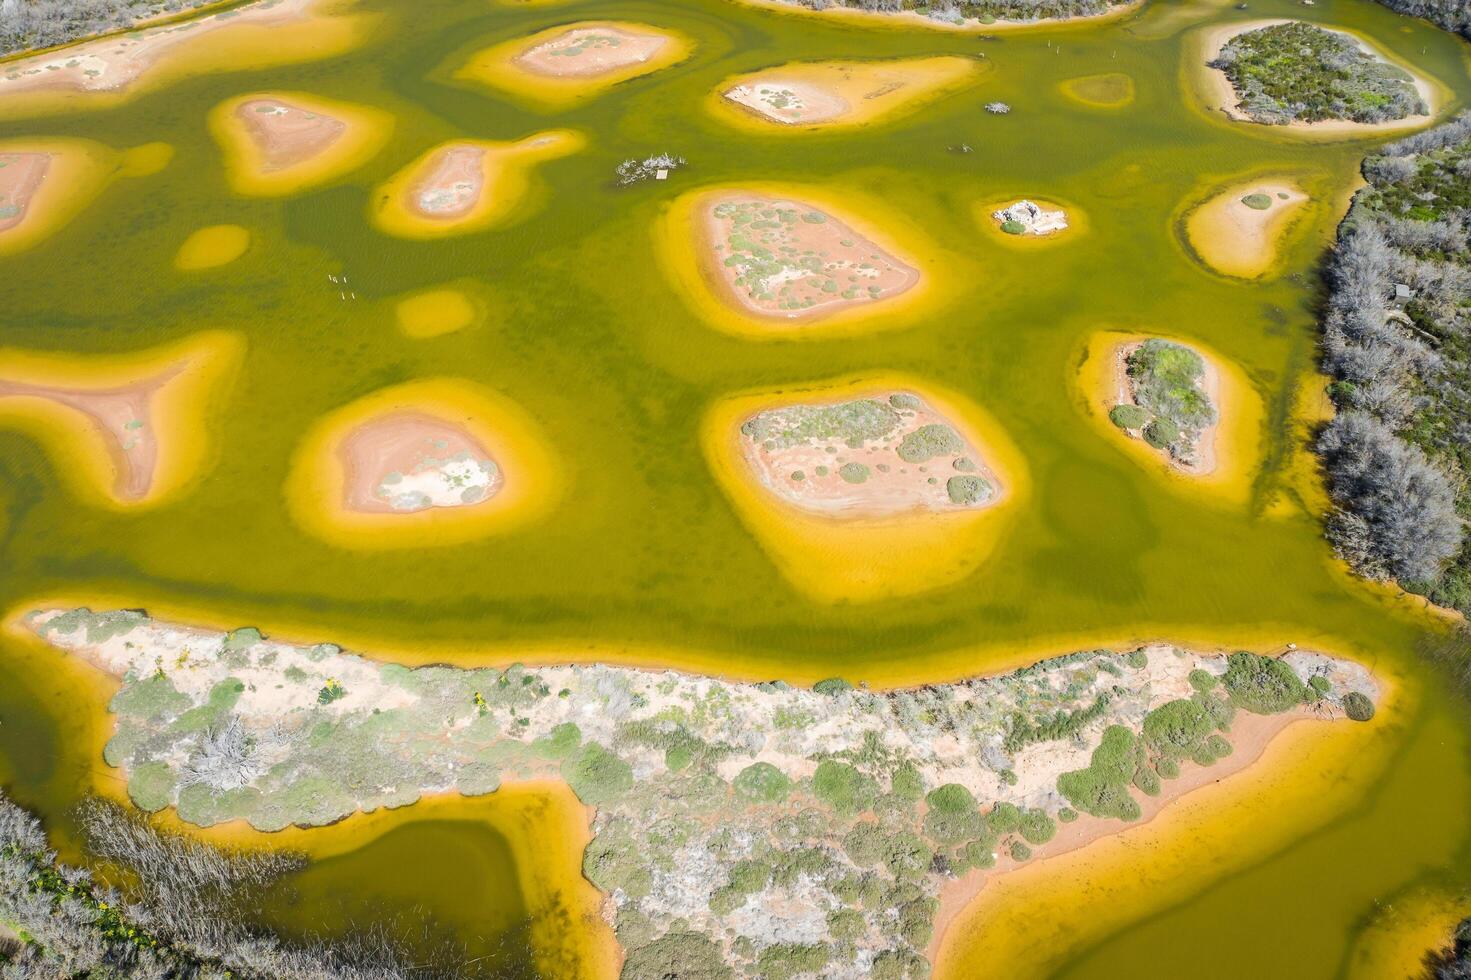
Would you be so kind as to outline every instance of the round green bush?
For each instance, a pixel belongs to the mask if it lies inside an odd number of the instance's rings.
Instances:
[[[632,788],[634,782],[631,765],[597,743],[588,743],[580,752],[564,761],[562,767],[563,775],[574,792],[583,803],[596,806],[612,801]]]
[[[952,503],[963,506],[969,506],[985,500],[991,496],[992,488],[986,480],[972,475],[957,475],[949,478],[946,484],[947,494]]]
[[[1149,418],[1148,413],[1142,408],[1133,404],[1126,403],[1114,406],[1109,413],[1110,421],[1118,427],[1127,430],[1138,430],[1146,424]]]
[[[1006,220],[999,227],[1004,233],[1012,235],[1019,235],[1025,232],[1026,226],[1019,221],[1013,220]]]
[[[1041,845],[1052,839],[1056,833],[1056,824],[1043,810],[1025,810],[1021,822],[1020,833],[1027,842],[1034,845]]]
[[[839,467],[839,476],[846,482],[852,484],[862,484],[867,480],[870,474],[869,466],[855,462],[848,462]]]
[[[1202,693],[1209,692],[1217,685],[1218,679],[1215,675],[1202,669],[1197,668],[1190,671],[1188,681],[1194,689]]]
[[[1180,435],[1179,427],[1171,420],[1166,418],[1156,418],[1143,429],[1143,437],[1147,443],[1157,449],[1164,449],[1176,441]]]
[[[1010,854],[1013,860],[1019,863],[1028,860],[1032,855],[1031,849],[1025,844],[1019,841],[1015,841],[1010,848]]]
[[[825,760],[818,765],[813,777],[813,794],[839,814],[848,816],[871,808],[877,797],[877,784],[850,765],[832,760]]]
[[[853,689],[853,684],[841,677],[833,677],[818,681],[813,686],[813,692],[827,696],[834,696]]]
[[[1160,793],[1161,787],[1159,778],[1155,771],[1147,766],[1142,766],[1134,775],[1133,784],[1148,796],[1156,796]]]
[[[906,434],[895,451],[903,461],[910,464],[919,464],[937,456],[948,455],[962,451],[964,444],[957,432],[947,425],[931,423]]]
[[[1326,676],[1319,674],[1315,674],[1309,678],[1309,685],[1319,698],[1320,697],[1327,694],[1331,688],[1331,684]]]
[[[1069,807],[1062,807],[1058,813],[1058,819],[1062,822],[1069,823],[1077,820],[1079,815],[1076,811]]]
[[[1170,779],[1179,777],[1179,768],[1178,764],[1174,759],[1168,758],[1161,758],[1157,763],[1155,767],[1156,771],[1160,777]]]
[[[1254,210],[1268,210],[1272,205],[1272,199],[1268,195],[1261,193],[1254,193],[1245,196],[1241,199],[1241,203]]]
[[[133,771],[127,785],[127,791],[130,798],[137,807],[151,813],[163,809],[171,803],[176,782],[173,772],[165,763],[155,761],[142,764]]]
[[[1343,696],[1343,706],[1346,714],[1353,721],[1366,722],[1372,719],[1375,713],[1375,707],[1371,699],[1359,691],[1352,691]]]
[[[1233,751],[1233,747],[1229,741],[1217,734],[1213,734],[1208,738],[1204,744],[1204,748],[1212,754],[1217,759],[1224,758],[1230,755]]]
[[[767,803],[775,803],[786,799],[792,786],[791,780],[772,764],[765,762],[758,762],[746,767],[737,774],[733,781],[734,791],[750,800]]]

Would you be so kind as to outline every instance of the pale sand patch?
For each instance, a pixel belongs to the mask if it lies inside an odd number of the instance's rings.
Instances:
[[[919,271],[854,230],[836,215],[794,199],[730,191],[713,195],[702,204],[697,228],[699,253],[705,277],[728,302],[748,313],[765,318],[793,320],[814,319],[854,307],[877,304],[905,293],[920,281]]]
[[[722,100],[745,110],[745,117],[786,126],[835,124],[858,125],[911,108],[963,83],[981,71],[981,64],[973,59],[947,56],[875,62],[799,62],[729,78],[718,87]]]
[[[1135,83],[1131,76],[1121,73],[1105,73],[1070,79],[1059,84],[1058,89],[1070,99],[1095,108],[1121,108],[1133,103],[1135,96]]]
[[[1222,274],[1239,278],[1255,279],[1269,272],[1277,263],[1280,247],[1295,218],[1302,214],[1310,198],[1297,184],[1284,178],[1269,178],[1233,184],[1190,212],[1185,221],[1186,236],[1191,247],[1204,264]],[[1242,201],[1245,197],[1259,194],[1271,201],[1267,209],[1254,209]]]
[[[202,227],[190,235],[181,246],[174,259],[174,267],[182,271],[195,271],[223,266],[238,259],[249,248],[251,237],[249,230],[233,223]]]
[[[607,24],[573,27],[550,39],[532,45],[514,59],[524,69],[535,74],[556,77],[594,78],[646,63],[670,42],[668,35],[641,32],[624,25]]]
[[[296,106],[285,100],[264,98],[247,100],[235,108],[235,114],[244,127],[259,153],[262,172],[275,172],[304,162],[323,152],[343,136],[347,128],[344,122],[329,115]]]
[[[1410,74],[1414,87],[1429,108],[1429,112],[1374,124],[1360,123],[1349,120],[1295,121],[1282,126],[1272,125],[1264,128],[1301,135],[1320,135],[1371,134],[1419,127],[1429,124],[1445,102],[1438,87],[1409,65],[1385,54],[1360,35],[1345,28],[1316,24],[1320,28],[1354,39],[1361,50],[1382,62],[1394,65]],[[1232,23],[1205,29],[1199,36],[1199,65],[1196,75],[1200,82],[1207,109],[1212,112],[1219,111],[1233,121],[1255,123],[1246,115],[1238,111],[1239,98],[1225,73],[1207,66],[1231,39],[1241,34],[1264,27],[1295,22],[1289,19],[1277,18]]]
[[[409,188],[407,206],[417,216],[436,221],[447,221],[463,217],[478,204],[485,189],[485,147],[468,143],[452,143],[439,148],[428,160],[422,177]]]
[[[473,506],[491,499],[505,483],[499,467],[487,451],[471,434],[449,421],[416,412],[399,412],[378,417],[349,432],[338,448],[345,474],[343,507],[359,513],[403,513],[435,508]]]
[[[1215,411],[1215,423],[1201,430],[1194,444],[1195,461],[1187,465],[1161,450],[1152,450],[1172,468],[1192,476],[1209,476],[1217,471],[1220,449],[1218,436],[1223,415],[1220,374],[1213,360],[1196,348],[1178,341],[1170,341],[1188,348],[1200,356],[1204,365],[1204,375],[1199,384]],[[1127,373],[1127,358],[1142,345],[1142,339],[1117,345],[1112,356],[1114,384],[1105,412],[1120,404],[1136,404],[1132,385]],[[1116,430],[1131,439],[1142,438],[1115,426]]]
[[[997,504],[1006,491],[975,442],[956,421],[937,410],[914,391],[878,392],[866,399],[891,407],[898,418],[895,428],[884,436],[853,447],[836,438],[814,439],[791,446],[767,446],[743,429],[738,437],[741,454],[752,475],[771,495],[802,511],[845,520],[883,518],[899,515],[981,509]],[[957,436],[958,447],[917,463],[904,462],[897,451],[905,436],[925,426],[942,426]],[[949,487],[949,480],[975,478],[985,481],[985,490],[953,500]],[[844,404],[850,400],[836,399],[822,402],[801,402],[802,406]],[[752,415],[750,419],[792,407],[778,405]],[[903,407],[894,406],[889,399],[897,395]]]
[[[1084,27],[1121,19],[1141,8],[1145,0],[1135,0],[1115,6],[1101,14],[1066,18],[1040,18],[1032,20],[1017,20],[997,19],[987,24],[976,20],[966,20],[959,24],[936,19],[910,10],[891,12],[869,11],[834,5],[822,10],[814,10],[786,0],[734,0],[738,3],[801,16],[815,16],[838,20],[849,20],[867,26],[884,26],[902,29],[920,27],[936,30],[969,33],[983,33],[1034,28]]]
[[[418,339],[435,337],[465,329],[480,319],[481,313],[476,301],[462,289],[444,288],[423,291],[400,300],[395,307],[395,315],[400,330],[407,336]]]
[[[0,153],[0,232],[6,231],[21,223],[25,218],[32,198],[39,189],[50,167],[52,154],[44,152],[19,152],[15,153]]]

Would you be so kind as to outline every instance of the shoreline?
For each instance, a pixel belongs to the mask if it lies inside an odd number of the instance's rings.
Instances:
[[[1133,0],[1112,6],[1103,13],[1062,18],[1040,18],[1032,20],[1011,20],[997,19],[990,23],[968,20],[960,24],[941,21],[913,11],[884,12],[859,10],[847,7],[835,7],[824,10],[813,10],[781,0],[732,0],[743,5],[801,16],[822,17],[838,22],[849,21],[860,26],[882,26],[892,28],[922,28],[946,32],[983,34],[994,31],[1012,32],[1032,29],[1086,27],[1121,20],[1143,8],[1146,0]]]
[[[1298,136],[1318,136],[1341,137],[1359,135],[1372,136],[1430,125],[1444,106],[1438,85],[1417,70],[1385,52],[1371,41],[1351,29],[1326,25],[1313,21],[1301,21],[1324,30],[1350,38],[1365,52],[1378,61],[1401,69],[1410,75],[1414,87],[1428,108],[1427,113],[1376,123],[1361,123],[1350,120],[1293,121],[1283,125],[1258,122],[1235,108],[1240,99],[1232,83],[1223,71],[1209,67],[1226,44],[1238,35],[1269,26],[1300,22],[1290,18],[1267,18],[1207,27],[1199,33],[1198,62],[1194,73],[1204,87],[1201,93],[1208,116],[1223,115],[1227,120],[1255,126],[1267,132],[1283,132]]]

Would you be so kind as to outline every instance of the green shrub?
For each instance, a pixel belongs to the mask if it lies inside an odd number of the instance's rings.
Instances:
[[[850,484],[862,484],[867,480],[870,474],[869,466],[855,462],[848,462],[839,467],[838,473],[841,479]]]
[[[814,692],[826,696],[834,696],[853,689],[853,685],[845,679],[840,677],[833,677],[818,681],[813,686]]]
[[[1021,819],[1020,832],[1023,838],[1028,842],[1035,845],[1041,845],[1051,840],[1056,834],[1056,823],[1049,817],[1045,811],[1038,809],[1032,809],[1024,812]]]
[[[1161,758],[1156,764],[1155,768],[1160,777],[1170,779],[1177,778],[1180,772],[1178,762],[1170,758]]]
[[[1146,668],[1148,664],[1148,656],[1146,652],[1142,650],[1134,650],[1125,655],[1125,662],[1132,668],[1137,670]]]
[[[1201,706],[1217,729],[1228,730],[1231,722],[1234,718],[1237,709],[1228,699],[1211,694],[1197,693],[1192,697],[1192,701]]]
[[[1351,691],[1343,696],[1343,707],[1348,718],[1355,721],[1366,722],[1372,719],[1375,713],[1375,706],[1371,699],[1359,691]]]
[[[1180,436],[1180,430],[1177,424],[1171,419],[1160,417],[1151,421],[1143,430],[1143,438],[1149,445],[1157,449],[1165,449],[1176,441]]]
[[[1223,683],[1233,702],[1239,707],[1256,714],[1273,714],[1288,710],[1306,699],[1306,688],[1288,664],[1278,659],[1242,651],[1230,655]]]
[[[773,765],[766,762],[756,762],[740,771],[733,781],[734,790],[740,795],[752,801],[766,803],[776,803],[785,800],[789,795],[792,785],[791,779]]]
[[[874,958],[869,980],[918,980],[929,975],[929,964],[916,953],[908,949],[893,949],[883,951]]]
[[[1133,785],[1149,796],[1158,796],[1161,790],[1160,780],[1156,772],[1147,766],[1141,766],[1134,774]]]
[[[1058,791],[1077,809],[1092,815],[1128,820],[1138,819],[1141,811],[1127,789],[1142,760],[1143,748],[1133,733],[1123,726],[1113,725],[1105,730],[1100,745],[1093,751],[1089,768],[1062,773],[1057,780]]]
[[[1216,675],[1202,669],[1197,668],[1190,671],[1188,681],[1195,690],[1202,693],[1210,692],[1220,682]]]
[[[1233,747],[1230,742],[1221,736],[1212,734],[1204,744],[1204,748],[1216,759],[1225,758],[1233,752]]]
[[[950,477],[945,484],[948,497],[953,504],[964,506],[969,506],[988,499],[992,494],[992,488],[988,481],[973,475],[956,475]]]
[[[720,947],[706,935],[690,932],[671,932],[661,938],[629,952],[621,971],[619,980],[734,980],[736,973],[723,962]]]
[[[1032,855],[1031,849],[1025,844],[1019,841],[1014,841],[1010,848],[1010,855],[1014,861],[1019,863],[1028,860]]]
[[[845,852],[853,863],[859,867],[870,867],[884,859],[887,835],[878,824],[870,822],[858,822],[844,835],[842,843]]]
[[[968,868],[989,868],[995,865],[994,848],[994,840],[975,840],[967,843],[959,852],[959,860]]]
[[[757,968],[763,980],[789,980],[800,975],[821,972],[831,959],[832,952],[830,947],[824,944],[808,945],[792,943],[785,943],[765,947],[757,959]],[[686,973],[682,970],[664,974],[660,980],[672,978],[684,980]],[[626,974],[619,980],[627,980]]]
[[[1026,225],[1014,219],[1008,219],[1001,223],[1000,228],[1003,232],[1012,235],[1019,235],[1026,231]]]
[[[568,722],[557,725],[545,735],[533,741],[531,745],[532,750],[542,757],[550,759],[565,759],[579,748],[581,741],[581,732],[576,724]]]
[[[1114,406],[1109,413],[1110,421],[1117,427],[1127,430],[1139,430],[1149,421],[1149,415],[1145,410],[1131,403],[1124,403]]]
[[[933,920],[938,907],[937,900],[925,896],[910,901],[898,907],[898,918],[896,929],[898,936],[916,948],[923,948],[928,945],[933,935]]]
[[[891,793],[896,797],[906,802],[917,802],[924,793],[924,784],[923,777],[918,768],[912,762],[906,761],[896,766],[891,775]]]
[[[954,783],[941,786],[927,795],[926,800],[929,808],[924,820],[924,829],[926,836],[941,844],[956,844],[975,837],[982,831],[983,819],[974,796],[963,786]]]
[[[1254,210],[1268,210],[1272,205],[1272,200],[1269,195],[1261,193],[1252,193],[1241,198],[1241,203]]]
[[[770,864],[759,860],[747,859],[732,865],[729,871],[729,885],[745,893],[758,892],[765,888],[771,877],[772,870]]]
[[[964,449],[964,443],[954,429],[944,424],[931,423],[920,427],[906,434],[895,451],[905,463],[919,464],[937,456],[956,454]]]
[[[652,881],[649,870],[640,860],[641,848],[632,835],[630,826],[626,821],[618,820],[612,822],[593,838],[586,847],[583,858],[583,874],[602,891],[611,892],[620,888],[630,897],[636,899],[648,894]]]
[[[1018,831],[1021,826],[1022,815],[1020,809],[1014,804],[999,800],[986,815],[985,822],[987,828],[991,834],[998,837]]]
[[[834,939],[840,941],[851,941],[857,939],[865,934],[867,927],[865,917],[857,910],[843,908],[835,910],[828,915],[827,919],[828,933]]]
[[[884,864],[896,879],[905,880],[918,878],[928,871],[933,860],[933,853],[920,837],[907,829],[888,835],[884,844]]]
[[[1066,823],[1072,822],[1078,819],[1078,812],[1069,807],[1064,807],[1059,810],[1058,817],[1059,821]]]
[[[155,761],[142,764],[132,771],[127,786],[127,791],[131,800],[138,808],[150,813],[162,810],[171,803],[176,783],[174,772],[164,763]]]
[[[148,719],[174,717],[189,708],[192,703],[188,697],[177,690],[170,679],[161,673],[157,673],[124,686],[110,701],[109,708],[114,713]]]
[[[818,765],[813,777],[813,794],[841,816],[851,816],[872,807],[878,795],[878,788],[875,782],[850,765],[832,760],[825,760]]]
[[[1331,684],[1326,676],[1319,674],[1315,674],[1308,679],[1309,686],[1319,698],[1327,694],[1331,688]]]
[[[1189,756],[1195,749],[1216,727],[1204,707],[1192,700],[1177,699],[1161,705],[1148,713],[1144,718],[1142,736],[1146,745],[1160,755]]]
[[[578,752],[562,763],[562,774],[574,792],[583,803],[596,806],[611,802],[629,791],[633,785],[632,769],[629,764],[596,742],[587,744]]]

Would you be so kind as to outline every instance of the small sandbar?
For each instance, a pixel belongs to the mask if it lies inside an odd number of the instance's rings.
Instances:
[[[966,398],[904,375],[889,374],[838,380],[795,389],[761,391],[727,398],[712,408],[702,426],[702,443],[713,474],[737,513],[785,576],[797,587],[821,601],[866,601],[927,591],[963,578],[987,558],[1008,526],[1014,503],[1027,495],[1025,461],[997,422]]]
[[[369,15],[336,13],[340,0],[260,0],[214,13],[104,36],[7,63],[0,70],[0,116],[31,115],[66,106],[83,106],[91,102],[116,103],[136,94],[154,83],[201,74],[272,66],[329,57],[351,49],[364,34]]]
[[[1189,212],[1184,221],[1185,236],[1191,251],[1206,266],[1223,275],[1247,279],[1262,277],[1277,266],[1289,233],[1304,213],[1310,197],[1289,178],[1263,178],[1229,186]]]
[[[909,110],[958,87],[980,74],[982,63],[969,58],[947,56],[876,62],[799,62],[729,78],[718,88],[722,116],[755,123],[764,131],[776,127],[815,128],[860,125]]]
[[[182,342],[132,356],[59,355],[15,350],[0,350],[0,426],[14,424],[38,437],[56,459],[60,472],[74,483],[79,492],[122,507],[152,504],[184,486],[204,464],[205,416],[210,401],[220,395],[243,346],[233,334],[200,334]]]
[[[1071,226],[1067,210],[1060,205],[1041,199],[1022,198],[1011,202],[1001,204],[990,211],[990,222],[997,231],[1009,237],[1024,238],[1050,238],[1066,232]]]
[[[540,103],[569,104],[597,94],[612,86],[659,70],[686,59],[694,45],[679,33],[642,24],[617,21],[586,21],[550,28],[532,35],[497,44],[474,54],[468,62],[451,72],[454,81],[487,86]]]
[[[1091,107],[1111,109],[1127,107],[1135,100],[1135,83],[1131,76],[1121,73],[1104,73],[1067,80],[1059,85],[1060,91],[1071,100]]]
[[[218,106],[210,115],[210,127],[224,154],[231,185],[238,193],[269,196],[288,194],[320,186],[364,164],[383,148],[393,128],[393,117],[380,110],[297,92],[266,92],[235,97]]]
[[[459,379],[442,378],[407,383],[383,390],[335,410],[311,428],[294,454],[285,492],[292,515],[304,528],[338,546],[366,549],[414,548],[460,543],[520,525],[546,513],[560,493],[557,469],[534,424],[516,405],[495,392]]]
[[[1248,123],[1264,131],[1300,137],[1320,137],[1339,138],[1356,135],[1370,135],[1422,127],[1430,123],[1445,100],[1442,88],[1403,62],[1389,57],[1363,37],[1345,28],[1315,24],[1311,25],[1354,41],[1360,50],[1380,63],[1393,66],[1405,72],[1428,111],[1378,123],[1357,122],[1350,119],[1326,119],[1309,122],[1295,120],[1285,124],[1269,125],[1252,119],[1241,107],[1241,97],[1224,71],[1209,65],[1218,59],[1223,48],[1238,36],[1269,27],[1297,22],[1279,18],[1230,23],[1204,29],[1198,35],[1194,85],[1208,112],[1234,122]]]
[[[398,301],[395,305],[395,317],[400,331],[406,336],[417,339],[426,339],[460,331],[476,324],[483,318],[482,302],[467,287],[463,288],[446,287],[420,291]]]
[[[249,230],[239,225],[222,224],[203,227],[194,232],[183,242],[174,259],[174,267],[182,271],[197,271],[227,265],[242,256],[249,248],[251,237]]]
[[[916,511],[943,511],[984,508],[996,503],[1002,491],[998,481],[978,450],[954,424],[913,391],[897,391],[854,400],[823,403],[801,402],[760,411],[741,424],[742,453],[754,477],[776,497],[804,511],[846,519],[884,517]]]
[[[907,292],[919,282],[920,274],[912,265],[859,232],[837,214],[801,200],[734,191],[712,195],[702,203],[699,218],[699,252],[708,278],[728,301],[742,311],[762,318],[792,320],[816,319],[847,309],[878,304]]]
[[[373,223],[383,232],[409,238],[428,238],[478,231],[502,221],[521,207],[530,187],[530,173],[536,164],[576,152],[585,144],[581,135],[570,131],[547,131],[513,142],[458,140],[434,146],[376,190],[371,206]]]
[[[52,234],[83,210],[112,179],[126,172],[124,155],[102,144],[80,139],[19,139],[0,141],[0,255],[15,253],[30,247]]]
[[[0,234],[20,224],[25,218],[32,199],[41,186],[52,161],[52,154],[45,152],[14,152],[0,154]]]
[[[480,505],[491,499],[503,486],[499,465],[472,435],[448,420],[413,412],[399,412],[377,417],[348,432],[339,449],[346,474],[343,505],[346,510],[365,513],[406,513],[433,507],[442,508]]]

